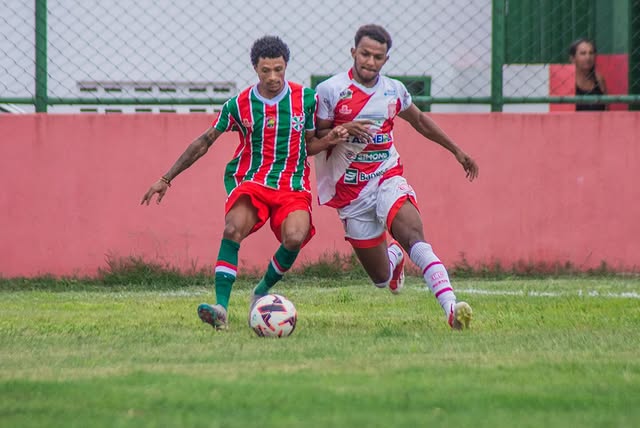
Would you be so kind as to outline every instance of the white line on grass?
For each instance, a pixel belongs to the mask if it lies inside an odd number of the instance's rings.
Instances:
[[[611,298],[634,299],[640,299],[640,293],[634,291],[626,292],[616,292],[581,289],[566,291],[545,291],[523,290],[505,290],[493,289],[471,288],[456,288],[455,291],[462,294],[481,295],[503,296],[540,297],[552,297],[573,296],[593,298]],[[207,295],[213,296],[213,291],[208,289],[195,290],[178,290],[155,292],[145,291],[141,293],[163,297],[189,297]],[[142,294],[139,292],[125,292],[117,293],[117,296],[124,297]],[[323,288],[322,291],[330,292],[335,290],[332,288]],[[429,291],[425,288],[420,288],[419,291]]]
[[[541,292],[528,290],[510,291],[512,290],[491,290],[471,288],[464,289],[456,289],[455,291],[461,293],[483,295],[510,296],[539,297],[549,297],[572,296],[576,295],[580,297],[596,297],[615,298],[640,299],[640,294],[636,292],[622,292],[618,293],[610,292],[600,292],[596,290],[586,290],[580,289],[574,292],[563,292],[545,291]]]

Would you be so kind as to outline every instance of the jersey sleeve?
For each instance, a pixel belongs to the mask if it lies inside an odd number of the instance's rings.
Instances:
[[[397,80],[396,81],[397,88],[398,94],[398,98],[401,104],[400,111],[404,111],[410,107],[412,103],[412,99],[411,95],[408,91],[403,83]]]
[[[318,100],[315,91],[309,88],[305,88],[303,97],[304,101],[304,106],[305,120],[304,127],[306,131],[312,131],[316,129],[316,120]]]
[[[235,121],[232,115],[230,106],[234,99],[231,99],[225,102],[218,116],[213,120],[212,127],[221,132],[226,132],[230,131],[234,129]]]
[[[316,87],[316,91],[318,96],[318,105],[317,118],[325,120],[334,120],[334,112],[335,104],[332,98],[331,87],[326,81],[321,83]]]

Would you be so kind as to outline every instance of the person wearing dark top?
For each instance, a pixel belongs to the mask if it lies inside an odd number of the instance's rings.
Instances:
[[[570,60],[575,66],[575,81],[576,85],[575,92],[576,96],[583,95],[606,95],[606,85],[603,76],[596,72],[595,61],[596,48],[593,41],[586,39],[578,39],[570,46],[569,51]],[[602,111],[607,110],[607,105],[598,103],[590,104],[576,103],[576,111]]]

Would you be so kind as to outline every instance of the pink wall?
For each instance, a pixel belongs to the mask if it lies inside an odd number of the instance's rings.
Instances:
[[[188,144],[211,123],[208,115],[168,115],[0,115],[0,276],[15,276],[92,274],[105,265],[106,256],[138,256],[184,268],[206,266],[215,260],[223,225],[222,169],[236,145],[236,135],[225,135],[205,157],[177,178],[160,206],[139,206],[140,199],[150,184],[166,171]],[[480,163],[480,179],[469,184],[452,156],[436,145],[421,138],[404,123],[398,124],[396,139],[405,163],[406,176],[418,192],[426,233],[440,257],[448,264],[460,262],[462,253],[472,265],[499,260],[505,267],[516,262],[571,262],[585,270],[603,261],[620,270],[640,267],[640,187],[636,169],[640,161],[640,113],[632,112],[526,115],[512,114],[431,115]],[[342,238],[340,224],[331,208],[314,207],[314,220],[319,232],[302,254],[301,262],[310,262],[327,253],[351,251]],[[241,270],[262,269],[278,245],[267,227],[246,240],[240,251]]]

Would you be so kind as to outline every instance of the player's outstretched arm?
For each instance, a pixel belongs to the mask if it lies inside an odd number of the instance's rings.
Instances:
[[[408,121],[413,127],[417,131],[425,137],[435,142],[450,151],[456,158],[463,167],[466,173],[467,178],[471,181],[478,177],[479,169],[475,161],[459,147],[452,140],[429,116],[424,113],[413,103],[409,108],[399,113],[400,117]]]
[[[221,134],[221,132],[211,127],[191,143],[166,174],[162,176],[159,180],[152,184],[141,200],[141,204],[145,204],[149,205],[154,195],[158,193],[156,203],[160,203],[171,184],[171,182],[176,176],[189,167],[198,159],[204,155],[212,144]]]

